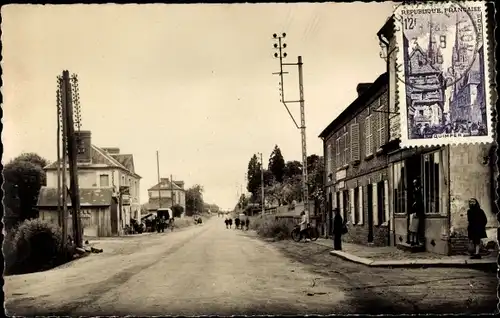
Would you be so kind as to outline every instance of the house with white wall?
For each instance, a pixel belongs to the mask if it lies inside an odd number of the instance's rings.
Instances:
[[[161,178],[159,183],[148,189],[148,202],[146,205],[146,210],[149,212],[155,211],[159,208],[170,208],[175,205],[180,205],[185,212],[186,208],[186,198],[184,186],[184,181],[177,181],[173,180],[173,182],[168,178]]]
[[[140,203],[139,198],[141,177],[135,171],[132,154],[121,154],[119,148],[101,148],[92,144],[90,131],[77,131],[78,149],[77,161],[78,173],[78,183],[80,191],[90,198],[94,197],[98,198],[103,192],[100,190],[109,190],[113,195],[117,204],[116,212],[109,212],[105,219],[110,218],[109,225],[112,228],[108,231],[96,230],[99,226],[98,221],[102,216],[95,216],[95,221],[88,220],[86,228],[88,233],[110,233],[114,235],[120,234],[125,226],[130,224],[130,218],[140,219]],[[47,219],[55,219],[47,215],[57,213],[57,196],[50,195],[58,187],[58,166],[62,169],[62,164],[57,161],[45,167],[47,178],[47,186],[43,188],[40,193],[39,203],[44,205],[38,209],[51,212],[43,213]],[[97,205],[97,200],[88,199],[86,203],[91,208],[94,201]],[[69,183],[69,168],[67,165],[66,178]],[[92,213],[86,213],[88,217],[92,219]],[[45,195],[49,196],[53,199],[48,200]],[[86,220],[82,220],[82,224],[86,224]],[[82,219],[86,217],[82,213]]]

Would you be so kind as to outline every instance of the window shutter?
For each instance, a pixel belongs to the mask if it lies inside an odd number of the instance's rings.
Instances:
[[[379,118],[380,120],[379,112],[375,112],[372,116],[372,121],[371,119],[372,127],[372,142],[373,146],[371,146],[375,148],[375,151],[377,151],[379,147],[379,140],[378,136],[379,128]]]
[[[337,139],[336,142],[336,167],[339,168],[342,166],[340,151],[340,139]]]
[[[373,221],[374,225],[379,225],[378,208],[378,188],[376,183],[373,183],[372,186],[372,193],[373,209],[372,207]]]
[[[384,206],[385,220],[386,222],[390,220],[389,207],[389,191],[388,180],[384,180]]]
[[[349,190],[350,198],[350,205],[351,223],[354,225],[356,221],[356,217],[355,213],[356,211],[355,206],[357,203],[355,202],[354,189],[354,188]]]
[[[345,154],[344,148],[345,150],[345,135],[344,135],[340,137],[340,152],[341,162],[340,166],[341,166],[345,165],[346,161]]]
[[[360,139],[359,132],[359,123],[354,123],[356,124],[352,124],[350,128],[351,132],[351,159],[352,161],[356,161],[360,160],[359,137]]]
[[[366,141],[365,146],[366,146],[365,153],[366,151],[365,155],[369,155],[372,154],[372,143],[371,120],[371,116],[367,116],[365,120],[365,137]]]
[[[343,218],[344,214],[344,210],[343,201],[344,203],[343,197],[343,193],[341,190],[339,193],[339,200],[338,205],[340,214]]]
[[[363,186],[359,186],[359,193],[358,202],[359,206],[358,211],[359,212],[358,223],[359,225],[363,225],[364,214],[363,207]]]
[[[380,147],[386,144],[387,140],[386,132],[386,128],[385,113],[383,113],[384,109],[381,109],[381,111],[379,114],[379,145]]]

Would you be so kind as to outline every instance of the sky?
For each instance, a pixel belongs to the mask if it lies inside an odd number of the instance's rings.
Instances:
[[[157,182],[156,151],[159,151],[161,176],[185,181],[187,187],[197,184],[204,185],[204,200],[226,209],[233,209],[241,188],[245,189],[245,175],[248,163],[253,154],[262,152],[266,168],[269,156],[275,145],[279,146],[286,160],[301,160],[300,132],[295,126],[280,101],[278,77],[271,74],[279,70],[279,61],[273,57],[274,51],[272,34],[286,32],[286,63],[295,63],[299,54],[303,57],[303,72],[308,154],[322,155],[323,147],[318,135],[336,116],[356,98],[356,84],[363,82],[373,82],[385,69],[385,62],[379,56],[380,48],[376,34],[393,11],[393,3],[354,3],[281,4],[75,5],[2,5],[3,83],[2,91],[4,99],[3,163],[24,152],[34,152],[52,161],[56,161],[56,99],[57,77],[65,70],[78,74],[82,112],[82,130],[92,130],[92,143],[100,147],[119,147],[122,153],[134,154],[135,171],[141,176],[141,202],[147,202],[147,189]],[[297,67],[287,66],[285,78],[285,99],[296,101],[299,97]],[[300,122],[299,104],[290,104],[292,115]]]

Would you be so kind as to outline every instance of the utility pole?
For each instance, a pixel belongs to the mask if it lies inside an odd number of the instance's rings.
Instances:
[[[264,205],[265,200],[264,185],[263,161],[262,157],[263,159],[262,153],[259,153],[260,157],[261,169],[261,193],[262,201],[261,199],[262,211],[262,216],[264,216],[265,212],[265,203]]]
[[[279,58],[280,66],[280,71],[272,74],[279,75],[280,79],[279,86],[280,84],[280,101],[285,107],[289,115],[297,128],[301,130],[302,161],[302,193],[304,205],[307,212],[309,207],[308,203],[309,199],[308,190],[307,151],[306,136],[305,111],[304,101],[303,78],[303,66],[302,57],[298,55],[298,59],[297,63],[283,63],[283,59],[287,57],[287,53],[282,51],[287,47],[286,43],[282,43],[282,39],[286,37],[286,33],[282,33],[282,35],[278,35],[275,33],[272,37],[278,42],[274,44],[274,48],[278,50],[274,55],[275,58]],[[283,71],[283,66],[297,66],[299,75],[299,100],[288,101],[285,99],[283,79],[283,75],[289,73]],[[288,103],[300,103],[300,125],[299,127],[288,107]]]
[[[67,94],[66,83],[63,79],[63,76],[59,76],[58,81],[61,101],[60,102],[61,125],[62,131],[61,130],[62,138],[62,153],[61,160],[58,164],[62,166],[61,181],[61,191],[63,192],[58,195],[61,197],[62,211],[62,241],[63,247],[67,245],[68,231],[68,226],[67,222],[68,218],[68,210],[67,199],[68,191],[66,179],[67,175],[67,137],[68,135],[66,117],[67,119]]]
[[[72,215],[74,238],[75,243],[78,248],[83,246],[80,222],[80,200],[78,182],[77,155],[77,142],[74,129],[73,107],[72,92],[69,73],[66,69],[63,73],[63,84],[65,93],[66,107],[66,125],[68,148],[68,153],[70,176],[70,191],[73,215]]]
[[[158,197],[159,201],[158,208],[161,208],[161,180],[160,176],[159,161],[159,151],[156,152],[157,162],[157,170],[158,186],[159,186],[158,193]]]
[[[171,173],[170,177],[171,195],[171,201],[172,203],[171,208],[173,208],[174,204],[174,190],[173,177]]]
[[[64,219],[62,211],[61,185],[61,146],[60,148],[61,138],[61,83],[58,77],[58,88],[56,92],[57,120],[57,138],[56,136],[57,142],[57,197],[58,199],[57,206],[59,225],[62,229],[64,225]]]

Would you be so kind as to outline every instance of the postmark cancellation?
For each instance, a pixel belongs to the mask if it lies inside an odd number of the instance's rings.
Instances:
[[[396,72],[398,79],[397,83],[398,99],[401,122],[401,145],[405,147],[464,143],[493,143],[492,104],[490,85],[490,72],[495,72],[489,68],[488,58],[489,46],[487,32],[486,6],[484,2],[440,2],[399,5],[395,11],[395,32],[398,49],[397,53],[398,67]]]

